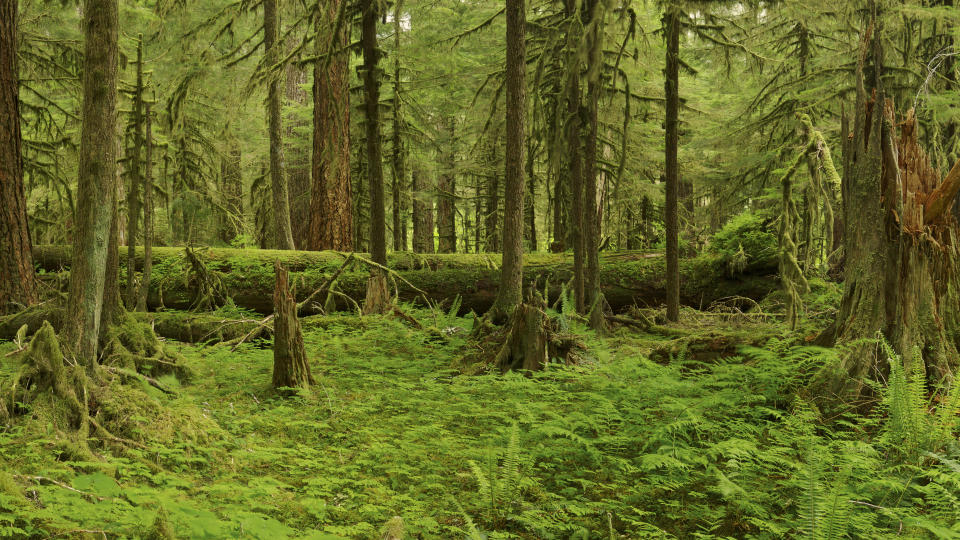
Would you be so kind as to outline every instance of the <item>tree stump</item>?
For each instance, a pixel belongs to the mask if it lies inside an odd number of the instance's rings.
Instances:
[[[385,314],[391,311],[393,306],[385,271],[379,268],[371,268],[371,273],[367,283],[366,296],[363,309],[363,315],[374,314]]]
[[[274,364],[272,382],[273,388],[307,388],[314,382],[306,356],[300,322],[297,315],[297,305],[289,286],[289,271],[277,261],[275,265],[276,282],[274,296],[275,319],[274,324]]]

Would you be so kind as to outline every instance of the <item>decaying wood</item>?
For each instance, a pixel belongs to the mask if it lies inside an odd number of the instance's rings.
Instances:
[[[274,363],[272,383],[274,388],[305,388],[314,383],[306,355],[300,323],[297,314],[297,306],[289,286],[289,271],[279,262],[275,262],[276,281],[274,297],[275,312],[274,327]]]

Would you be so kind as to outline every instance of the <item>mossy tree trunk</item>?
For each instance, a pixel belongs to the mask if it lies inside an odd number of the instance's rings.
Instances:
[[[310,250],[327,250],[352,251],[354,246],[353,193],[351,183],[350,142],[349,55],[342,53],[314,63],[312,177],[313,185],[311,194]],[[341,23],[340,28],[335,28],[343,0],[331,0],[323,12],[324,17],[323,24],[333,28],[328,41],[317,37],[317,55],[344,48],[349,43],[350,25]]]
[[[834,325],[826,332],[824,341],[850,344],[849,348],[837,372],[825,372],[821,393],[860,405],[871,396],[865,379],[880,379],[887,371],[886,358],[880,355],[873,341],[880,333],[900,355],[910,371],[915,360],[922,360],[928,379],[935,382],[950,376],[957,363],[957,347],[951,337],[957,328],[944,328],[952,322],[955,303],[953,293],[958,285],[955,263],[956,221],[948,209],[960,185],[960,162],[942,180],[917,142],[917,125],[911,109],[903,119],[897,119],[893,102],[886,97],[881,80],[883,74],[882,29],[876,16],[868,27],[857,71],[857,98],[852,136],[844,138],[844,173],[842,181],[844,216],[844,247],[846,254],[843,300]]]
[[[567,69],[570,70],[566,99],[567,103],[567,125],[566,138],[569,179],[569,188],[571,195],[571,201],[567,222],[568,236],[573,244],[564,247],[573,248],[574,264],[573,291],[576,309],[579,313],[584,313],[586,306],[584,275],[585,270],[583,209],[584,199],[584,175],[582,155],[581,124],[581,110],[580,65],[578,48],[581,37],[579,30],[581,26],[579,4],[576,0],[566,0],[565,13],[568,19],[567,46],[570,50]]]
[[[265,56],[264,67],[268,72],[268,86],[267,109],[270,150],[270,165],[269,169],[274,221],[274,240],[273,244],[276,249],[295,249],[290,216],[289,189],[283,165],[283,147],[280,82],[273,71],[280,59],[281,51],[279,40],[279,0],[263,0],[263,18],[264,46]]]
[[[83,25],[85,40],[84,49],[82,123],[80,149],[75,241],[71,268],[69,293],[62,332],[63,342],[72,348],[71,352],[78,362],[93,367],[96,362],[104,293],[109,238],[116,200],[116,103],[118,44],[118,0],[86,0],[84,12]]]
[[[127,254],[127,276],[125,304],[131,310],[135,308],[137,297],[136,281],[134,277],[136,272],[135,249],[137,238],[139,234],[139,223],[141,208],[141,200],[140,195],[142,180],[141,172],[142,168],[141,160],[143,148],[143,98],[144,91],[143,68],[143,46],[142,35],[138,35],[135,66],[136,72],[136,78],[133,93],[133,105],[131,126],[133,130],[133,147],[127,167],[130,181],[127,193],[127,225],[126,232]]]
[[[598,211],[598,183],[597,156],[599,101],[600,93],[604,28],[604,4],[596,0],[587,0],[584,7],[586,15],[585,21],[589,46],[586,115],[588,124],[584,133],[584,183],[583,216],[584,238],[583,242],[585,263],[584,286],[586,308],[590,316],[591,327],[600,332],[606,330],[606,320],[604,316],[604,301],[599,282],[599,266],[600,222]]]
[[[393,245],[394,251],[406,251],[407,247],[404,206],[406,195],[405,181],[406,183],[405,152],[402,136],[404,123],[402,113],[400,54],[402,27],[402,1],[396,0],[394,7],[394,61],[392,119],[392,203]]]
[[[494,322],[503,322],[515,311],[522,301],[524,202],[524,153],[526,149],[526,33],[525,0],[508,0],[506,8],[506,141],[505,177],[505,209],[503,233],[503,252],[500,285],[492,311]]]
[[[289,286],[289,272],[278,260],[274,267],[276,280],[274,294],[274,345],[273,350],[274,362],[272,378],[273,388],[308,388],[313,382],[311,371],[307,361],[301,327],[297,312],[297,304]]]
[[[145,144],[143,212],[144,218],[143,245],[144,253],[143,270],[141,284],[138,294],[137,305],[137,311],[146,311],[148,294],[151,279],[153,259],[152,255],[154,228],[153,187],[153,144],[151,114],[151,106],[148,102],[145,107]]]
[[[669,2],[665,9],[663,22],[666,45],[665,82],[666,109],[665,130],[665,183],[666,193],[665,216],[666,227],[667,317],[669,321],[676,322],[679,318],[679,225],[678,220],[679,174],[678,149],[679,139],[679,60],[680,18],[679,8]]]
[[[377,38],[377,21],[380,15],[379,0],[362,0],[362,24],[363,80],[365,95],[364,109],[365,113],[367,162],[370,191],[370,248],[372,261],[380,265],[387,266],[386,248],[386,222],[384,188],[382,165],[380,111],[379,105],[380,83],[379,62],[380,54]],[[390,303],[389,291],[387,285],[386,274],[381,268],[371,267],[364,310],[367,313],[385,313]]]
[[[17,34],[18,0],[0,0],[0,314],[34,304],[38,299],[31,250],[31,245],[24,192],[19,107],[19,89],[17,65]]]

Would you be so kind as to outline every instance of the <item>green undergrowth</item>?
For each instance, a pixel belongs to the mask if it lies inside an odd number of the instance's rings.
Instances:
[[[162,437],[143,437],[145,448],[118,456],[107,452],[85,461],[56,459],[49,434],[22,418],[0,429],[0,537],[145,538],[380,538],[384,531],[403,538],[619,539],[624,538],[953,538],[960,536],[960,460],[947,400],[930,403],[909,373],[896,372],[882,406],[870,417],[823,418],[799,396],[812,374],[838,358],[834,351],[803,346],[775,326],[756,323],[745,329],[772,335],[764,344],[701,360],[681,348],[659,363],[646,358],[651,350],[672,339],[622,329],[600,342],[572,320],[569,329],[583,335],[591,352],[588,362],[569,367],[550,365],[543,373],[462,375],[452,368],[466,343],[472,321],[435,312],[409,309],[430,330],[415,330],[397,318],[345,316],[305,330],[305,343],[317,383],[309,393],[283,399],[269,388],[272,358],[268,342],[243,343],[235,352],[224,346],[176,346],[195,375],[175,396],[156,395],[159,404],[210,424],[205,436],[178,437],[164,424]],[[0,381],[13,376],[11,361],[0,359]],[[152,417],[130,420],[139,429],[151,429]],[[17,347],[0,343],[0,358]],[[708,330],[690,324],[687,333]]]

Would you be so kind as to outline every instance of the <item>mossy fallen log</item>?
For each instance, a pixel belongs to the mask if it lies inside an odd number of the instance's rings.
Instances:
[[[304,299],[338,269],[346,256],[336,252],[317,252],[211,248],[198,251],[209,271],[217,272],[229,296],[237,306],[261,313],[272,313],[273,265],[277,260],[291,268],[290,280],[299,301]],[[388,258],[388,266],[401,277],[390,283],[402,301],[424,301],[422,291],[431,302],[451,302],[458,294],[461,299],[461,311],[485,312],[494,301],[499,283],[500,256],[496,254],[417,255],[409,253],[393,253]],[[757,264],[732,277],[726,264],[717,257],[702,256],[681,261],[681,302],[692,307],[706,307],[717,299],[737,296],[758,299],[777,289],[776,268],[768,263]],[[601,256],[601,285],[607,301],[616,312],[632,305],[650,306],[662,304],[665,297],[665,261],[661,253],[613,252]],[[154,248],[154,267],[148,299],[149,309],[168,308],[186,310],[200,303],[183,247]],[[572,275],[572,253],[538,254],[525,256],[524,284],[548,291],[549,303],[554,302]],[[337,279],[336,290],[356,302],[363,302],[369,273],[362,263],[356,262]],[[36,246],[33,259],[44,271],[53,272],[70,268],[70,246]],[[337,302],[338,309],[350,309],[352,305],[341,298]],[[308,307],[305,313],[316,313],[317,309]],[[137,257],[142,260],[142,251],[137,250]]]

